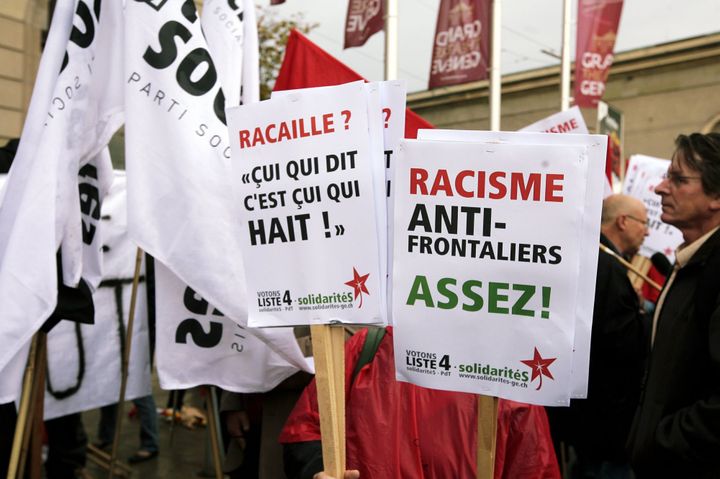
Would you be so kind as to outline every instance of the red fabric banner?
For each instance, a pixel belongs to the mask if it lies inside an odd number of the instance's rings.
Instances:
[[[274,91],[335,85],[364,79],[363,77],[326,52],[296,30],[292,30],[289,36],[284,58],[274,87]],[[434,128],[431,124],[409,109],[406,109],[405,138],[416,138],[418,129]]]
[[[435,32],[429,84],[430,89],[485,79],[488,75],[491,16],[491,2],[487,0],[442,0],[440,5]]]
[[[623,4],[623,0],[579,0],[578,7],[578,19],[575,67],[575,83],[574,94],[575,104],[581,107],[592,108],[597,108],[597,104],[604,94],[607,77],[613,61],[613,52]]]
[[[370,36],[384,29],[384,17],[385,4],[384,0],[349,0],[345,26],[344,48],[357,47],[364,45]]]

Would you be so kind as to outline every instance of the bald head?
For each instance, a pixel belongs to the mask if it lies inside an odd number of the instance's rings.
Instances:
[[[623,255],[635,255],[647,234],[647,211],[642,201],[627,195],[617,194],[610,196],[604,200],[603,205],[601,223],[601,231],[616,247]]]

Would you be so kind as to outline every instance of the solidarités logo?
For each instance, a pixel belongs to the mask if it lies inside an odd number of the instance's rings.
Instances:
[[[370,294],[365,284],[370,274],[360,275],[357,271],[355,267],[353,267],[353,279],[344,283],[346,285],[354,289],[354,299],[360,298],[360,303],[358,308],[361,308],[363,303],[363,292],[369,296]]]
[[[543,358],[535,347],[534,349],[534,355],[532,359],[526,360],[521,360],[522,363],[530,367],[532,370],[531,382],[538,378],[539,378],[539,383],[536,390],[540,390],[542,386],[543,380],[542,381],[543,376],[547,377],[552,380],[555,380],[548,367],[558,358]]]

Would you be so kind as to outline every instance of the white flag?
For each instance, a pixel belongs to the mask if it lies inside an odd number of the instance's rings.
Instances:
[[[80,169],[100,152],[122,121],[118,69],[119,56],[111,54],[120,42],[121,2],[92,2],[88,0],[61,0],[57,3],[49,36],[41,62],[29,110],[0,211],[0,301],[0,370],[22,348],[55,308],[57,296],[56,252],[63,243],[63,281],[73,287],[81,275],[83,242],[78,176]]]
[[[204,3],[202,18],[202,28],[217,69],[217,73],[224,92],[227,106],[235,106],[259,101],[259,62],[258,39],[254,0],[243,0],[239,7],[237,3],[224,0],[209,0]]]
[[[129,232],[134,241],[172,271],[183,282],[241,326],[247,323],[246,289],[240,245],[241,235],[239,217],[230,186],[230,150],[224,113],[225,102],[216,67],[204,38],[193,4],[175,0],[164,2],[129,2],[126,7],[127,27],[126,43],[125,110],[127,119],[125,133],[128,182]],[[256,331],[257,335],[286,360],[297,367],[306,369],[307,365],[295,341],[284,332]]]

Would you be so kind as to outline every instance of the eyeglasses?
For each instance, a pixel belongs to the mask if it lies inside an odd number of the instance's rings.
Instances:
[[[643,220],[638,218],[631,215],[625,215],[626,217],[643,224],[646,227],[650,226],[649,225],[649,220]]]
[[[700,176],[685,176],[674,172],[668,171],[663,175],[663,179],[668,180],[673,186],[678,187],[685,184],[690,180],[695,179],[699,179],[703,178]]]

